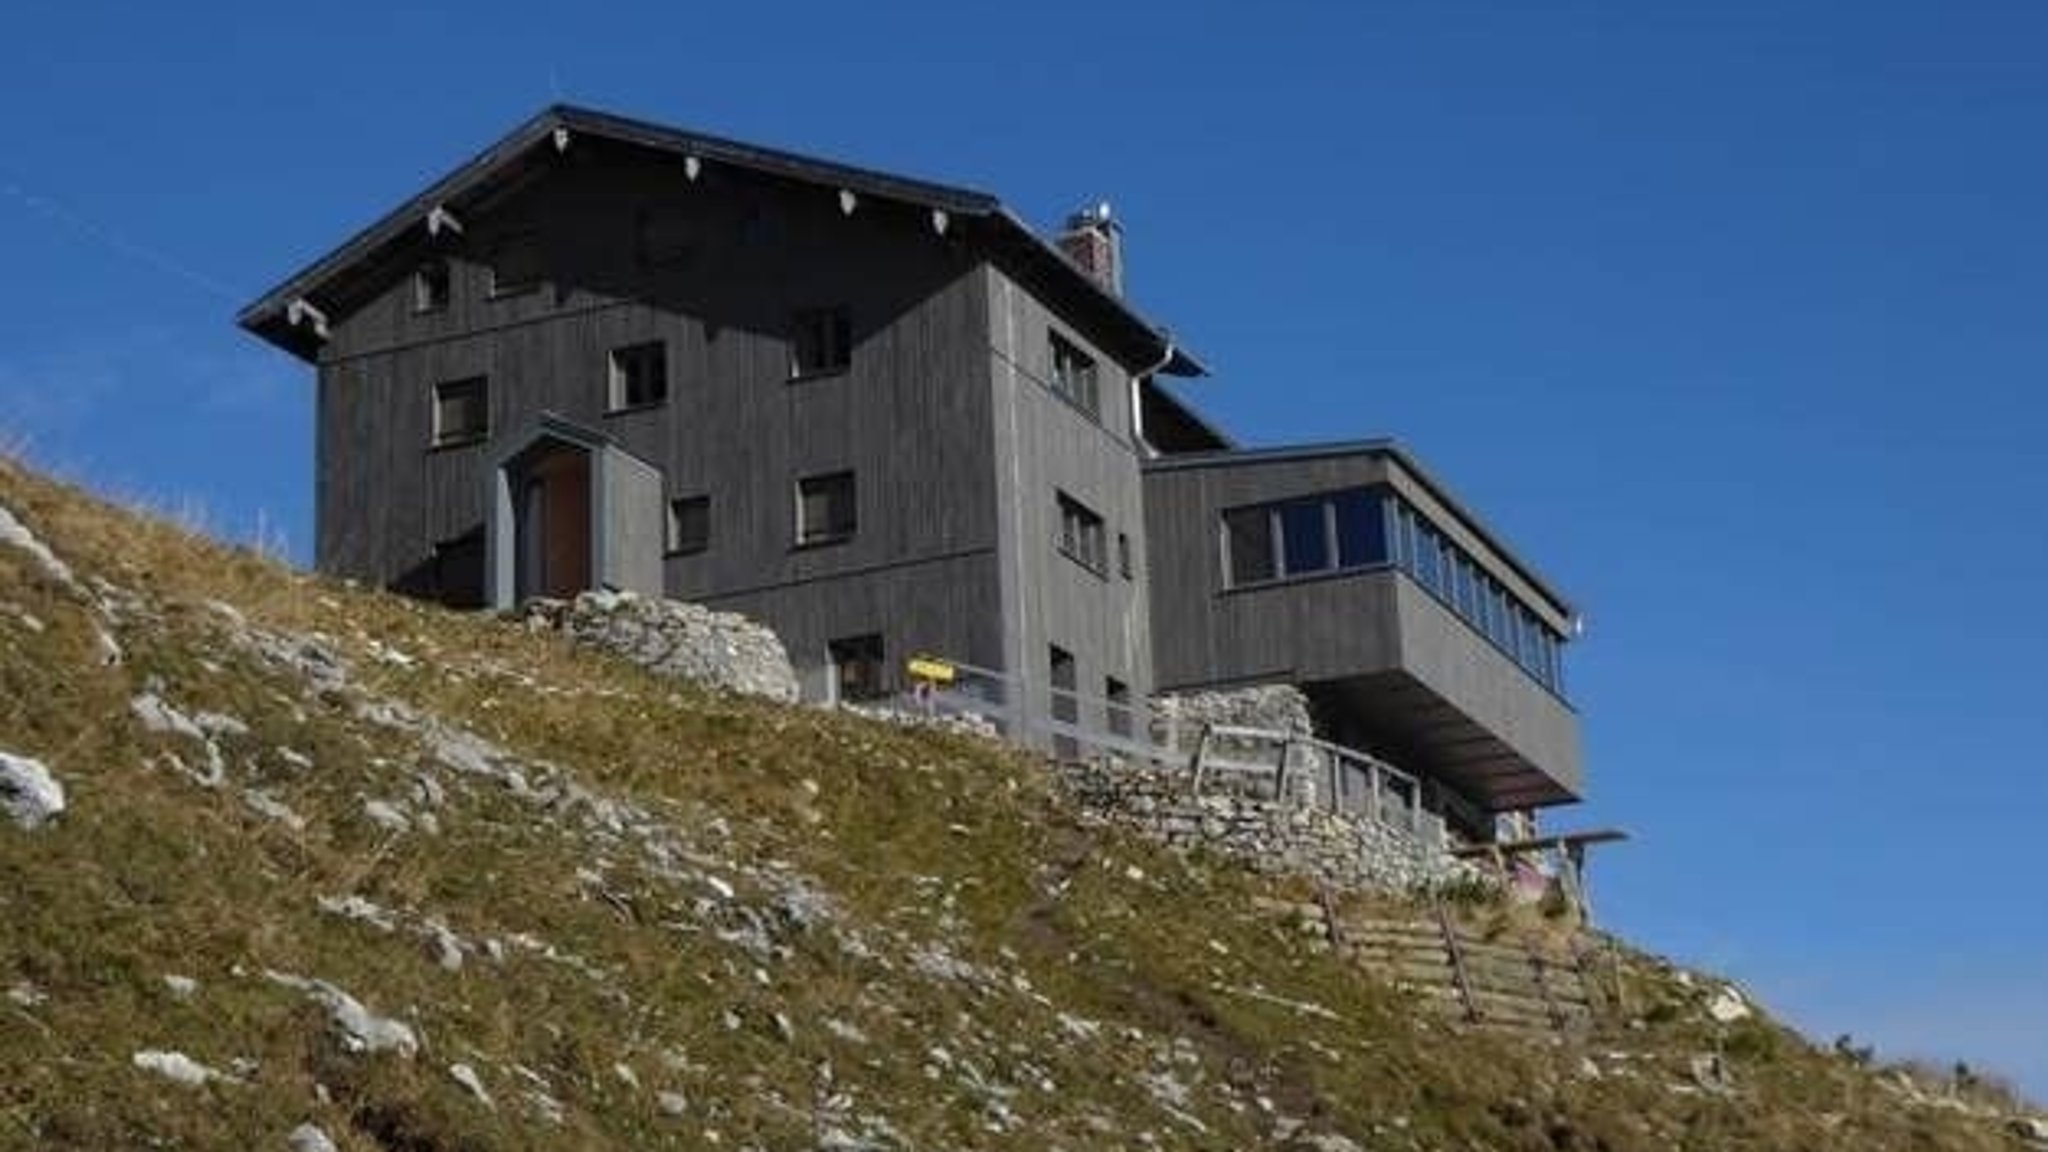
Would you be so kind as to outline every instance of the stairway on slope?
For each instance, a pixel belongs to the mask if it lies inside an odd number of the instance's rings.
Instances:
[[[1482,933],[1447,916],[1439,920],[1424,913],[1412,918],[1384,915],[1339,916],[1334,934],[1341,948],[1362,967],[1417,995],[1425,1004],[1449,1016],[1488,1027],[1519,1033],[1581,1033],[1591,1028],[1598,1010],[1597,992],[1587,970],[1587,943],[1579,933],[1560,939],[1549,933],[1525,932]]]

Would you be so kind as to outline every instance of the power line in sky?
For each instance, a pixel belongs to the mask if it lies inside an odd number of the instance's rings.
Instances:
[[[239,304],[253,295],[240,291],[156,248],[132,240],[51,197],[28,188],[9,174],[0,171],[0,192],[29,211],[64,227],[74,234],[130,259],[144,263],[232,304]]]

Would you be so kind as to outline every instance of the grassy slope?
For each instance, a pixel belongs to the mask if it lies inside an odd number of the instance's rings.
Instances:
[[[0,749],[44,759],[70,791],[71,811],[36,834],[0,824],[0,988],[34,989],[38,1004],[0,999],[0,1147],[283,1147],[283,1133],[311,1119],[345,1148],[802,1147],[861,1137],[880,1147],[1257,1147],[1334,1132],[1378,1148],[2009,1148],[1989,1125],[1901,1104],[1866,1075],[1761,1021],[1718,1035],[1688,991],[1640,957],[1630,962],[1632,999],[1655,1021],[1591,1041],[1610,1073],[1584,1077],[1580,1051],[1444,1029],[1249,902],[1277,884],[1076,822],[1030,760],[974,742],[700,693],[509,627],[313,580],[95,503],[0,462],[0,500],[79,571],[133,594],[112,625],[126,659],[106,668],[93,655],[102,594],[67,590],[17,550],[0,546]],[[541,793],[575,781],[585,798],[545,799],[441,765],[420,733],[363,718],[364,701],[399,701],[502,744]],[[320,1004],[265,977],[270,970],[326,979],[419,1032],[419,1055],[349,1054]],[[198,763],[200,744],[138,724],[129,701],[152,686],[182,710],[233,715],[252,730],[221,737],[228,780],[210,789],[167,767],[166,753]],[[226,603],[260,630],[322,635],[348,663],[354,687],[323,693],[249,650]],[[176,1049],[237,1079],[187,1088],[131,1065],[140,1049]],[[1734,1096],[1681,1092],[1687,1057],[1721,1044],[1730,1055]],[[434,814],[440,831],[389,832],[362,813],[372,797]],[[320,910],[318,900],[355,894],[401,916],[391,932]],[[461,970],[444,969],[418,926],[433,918],[465,942]],[[448,1076],[452,1063],[472,1065],[496,1103],[487,1108]],[[305,819],[297,830],[248,806],[255,787]],[[172,994],[166,973],[199,981],[189,999]],[[446,799],[422,802],[420,777]]]

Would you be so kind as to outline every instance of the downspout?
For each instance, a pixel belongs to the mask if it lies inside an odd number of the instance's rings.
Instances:
[[[1142,411],[1142,383],[1169,365],[1177,354],[1177,350],[1170,336],[1163,336],[1164,348],[1160,361],[1132,377],[1130,393],[1132,440],[1144,456],[1156,455],[1145,438]]]

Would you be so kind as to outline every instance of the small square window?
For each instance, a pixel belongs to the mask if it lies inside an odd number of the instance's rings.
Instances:
[[[797,544],[808,545],[834,542],[852,537],[857,527],[857,505],[854,472],[846,471],[800,479],[798,486]]]
[[[845,308],[807,309],[794,315],[791,345],[791,374],[793,378],[832,374],[846,370],[851,365],[852,333],[849,314]]]
[[[413,309],[415,313],[427,313],[443,311],[449,306],[451,292],[451,279],[449,266],[445,261],[435,260],[424,263],[417,268],[413,278]]]
[[[664,403],[667,397],[667,373],[665,344],[659,340],[615,349],[609,355],[609,408],[614,411],[645,407]]]
[[[434,395],[432,439],[435,445],[459,444],[481,439],[489,432],[487,377],[477,376],[441,383],[435,386]]]
[[[886,698],[889,694],[883,639],[878,633],[830,641],[828,650],[833,672],[833,682],[837,701],[858,702]]]
[[[540,285],[544,272],[539,235],[533,232],[520,232],[503,237],[492,249],[489,265],[491,274],[490,296],[499,297],[517,295],[534,290]]]
[[[710,497],[705,495],[676,498],[670,501],[667,534],[667,551],[671,554],[691,554],[703,552],[708,548],[710,537]]]
[[[1095,419],[1101,418],[1096,364],[1094,359],[1057,333],[1049,333],[1051,365],[1051,383],[1054,391]]]

